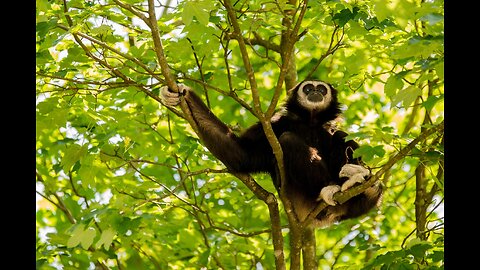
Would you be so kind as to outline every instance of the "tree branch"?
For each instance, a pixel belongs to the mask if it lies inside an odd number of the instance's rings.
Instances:
[[[248,79],[250,83],[253,101],[254,102],[253,109],[260,121],[267,139],[272,147],[280,174],[280,182],[283,183],[285,178],[285,173],[283,159],[283,152],[279,142],[274,133],[269,118],[267,120],[261,109],[257,85],[254,72],[250,62],[247,49],[242,34],[232,3],[228,0],[224,0],[223,4],[226,9],[229,18],[234,30],[234,33],[237,38],[244,66],[247,72]],[[262,200],[268,205],[270,215],[272,223],[272,233],[274,249],[276,269],[286,269],[283,248],[283,237],[281,233],[281,228],[278,208],[278,204],[274,195],[269,193],[268,194],[264,194],[256,187],[257,183],[250,178],[252,177],[241,174],[236,174],[257,196],[261,195]]]
[[[339,49],[342,44],[341,42],[343,39],[344,33],[342,30],[342,34],[336,43],[334,45],[335,39],[335,37],[340,29],[341,28],[337,25],[336,25],[332,34],[331,37],[328,49],[327,50],[324,54],[322,54],[316,64],[308,74],[305,78],[311,78],[311,77],[316,71],[319,66],[326,57],[332,54],[338,49]]]
[[[194,57],[195,61],[199,71],[202,83],[203,82],[205,82],[205,77],[203,72],[202,65],[199,60],[194,46],[193,43],[190,38],[186,37],[187,41],[190,43],[191,47]],[[206,85],[205,84],[202,84],[202,85],[204,89],[204,93],[206,101],[206,104],[208,108],[211,108],[210,103],[210,102]],[[202,61],[203,63],[203,58]]]
[[[294,46],[298,39],[297,34],[299,30],[304,16],[307,8],[307,1],[305,1],[301,7],[301,11],[299,17],[296,22],[293,30],[290,30],[291,26],[290,20],[291,20],[288,16],[289,12],[286,12],[282,24],[286,26],[287,28],[284,33],[282,33],[281,43],[280,47],[281,47],[282,64],[277,82],[271,102],[266,112],[266,117],[271,118],[275,112],[283,86],[284,81],[287,90],[292,88],[296,83],[296,68],[294,54]],[[293,6],[295,2],[290,1]],[[291,79],[287,79],[288,76]]]
[[[233,173],[236,177],[240,179],[257,197],[266,203],[269,210],[269,214],[271,222],[273,244],[274,248],[275,264],[277,270],[285,270],[286,268],[283,247],[283,238],[282,234],[281,229],[280,213],[278,207],[278,203],[274,194],[271,193],[262,188],[251,176],[247,174]]]
[[[176,83],[175,77],[172,75],[166,59],[162,43],[160,37],[157,20],[156,18],[154,0],[148,0],[149,26],[151,30],[154,47],[155,52],[163,74],[168,87],[174,92],[178,92],[178,87]],[[184,115],[184,117],[189,123],[196,133],[198,134],[198,127],[196,123],[193,118],[192,113],[189,108],[188,105],[184,99],[181,99],[180,106]]]
[[[106,49],[124,58],[133,62],[144,69],[149,75],[153,77],[159,81],[163,83],[165,81],[161,78],[154,72],[146,66],[146,65],[136,58],[129,55],[125,53],[122,53],[121,51],[110,46],[106,43],[89,36],[83,33],[79,32],[75,32],[75,35],[77,35],[86,39],[92,42],[93,43],[100,45],[101,47]],[[69,28],[63,25],[58,25],[58,27],[66,31],[67,31],[71,30]]]
[[[127,10],[139,18],[147,24],[147,26],[151,27],[150,24],[151,23],[148,17],[143,14],[135,9],[135,7],[129,4],[124,3],[118,0],[113,0],[116,4],[126,10]]]
[[[76,222],[75,218],[73,216],[69,210],[58,195],[56,193],[52,192],[52,193],[47,191],[47,195],[49,193],[54,196],[57,200],[58,203],[56,203],[45,195],[37,191],[36,193],[38,194],[51,203],[63,212],[71,224],[75,224]],[[46,183],[45,182],[43,178],[38,171],[36,171],[37,181],[44,183]]]
[[[248,44],[252,46],[254,45],[258,45],[263,47],[268,51],[273,51],[279,53],[281,52],[281,46],[277,44],[268,40],[263,39],[256,31],[252,31],[252,33],[254,37],[253,38],[239,37],[238,37],[236,33],[226,33],[226,35],[224,35],[224,39],[227,40],[235,39],[236,40],[239,38],[243,38],[244,42],[244,43]]]
[[[71,32],[75,40],[84,51],[86,55],[94,60],[102,66],[106,68],[113,73],[116,77],[120,78],[128,85],[136,86],[140,90],[160,103],[163,104],[161,98],[154,94],[148,89],[145,88],[145,86],[137,84],[137,83],[124,74],[118,69],[110,65],[107,61],[103,60],[92,54],[86,45],[82,41],[80,38],[80,33],[71,31],[73,29],[64,28],[60,27],[60,28]],[[70,28],[74,25],[69,15],[65,15]],[[180,115],[177,110],[172,109],[172,111],[178,115]],[[65,2],[65,12],[68,12],[68,10]]]

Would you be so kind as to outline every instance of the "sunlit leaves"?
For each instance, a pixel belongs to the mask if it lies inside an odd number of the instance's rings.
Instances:
[[[441,51],[443,47],[443,43],[442,40],[438,40],[427,37],[428,38],[421,38],[414,36],[407,41],[396,49],[394,50],[393,55],[394,59],[404,59],[412,57],[425,58],[430,56]]]
[[[73,144],[68,147],[67,148],[62,159],[62,163],[61,163],[65,171],[69,171],[72,166],[78,161],[86,155],[87,151],[87,145],[81,146],[77,144]]]
[[[429,263],[443,261],[443,252],[437,248],[430,242],[414,239],[409,242],[406,248],[401,250],[389,251],[372,260],[362,268],[362,270],[379,269],[417,269],[418,262],[428,258]],[[433,265],[425,269],[442,269],[444,268]]]
[[[409,106],[414,102],[417,97],[421,95],[421,91],[418,87],[414,86],[409,86],[405,88],[400,90],[399,90],[397,94],[392,97],[392,104],[395,105],[402,103],[404,107],[408,107]]]
[[[109,249],[112,243],[113,239],[116,234],[116,232],[111,228],[106,229],[108,230],[103,231],[100,238],[96,244],[95,245],[96,248],[98,248],[102,246],[107,250]]]
[[[383,157],[385,153],[385,150],[384,150],[382,145],[374,146],[374,147],[367,145],[363,145],[354,151],[354,158],[361,157],[365,162],[369,162],[370,161],[375,157]]]
[[[422,103],[422,107],[423,106],[428,110],[432,110],[432,109],[439,101],[443,100],[444,96],[443,93],[442,95],[436,96],[431,96],[427,98],[427,100]]]
[[[94,228],[90,227],[85,228],[84,224],[79,224],[81,225],[76,226],[72,233],[72,234],[67,243],[67,247],[71,248],[76,246],[80,244],[82,248],[87,249],[91,246],[96,235],[96,232]]]
[[[395,96],[398,91],[403,88],[404,84],[402,77],[399,76],[399,74],[393,74],[395,75],[391,75],[387,80],[384,86],[384,90],[386,95],[391,98]]]
[[[197,1],[186,1],[183,7],[183,11],[182,16],[184,22],[187,26],[191,24],[193,18],[197,18],[198,22],[204,25],[207,25],[209,21],[210,13],[210,12],[213,7],[213,2],[211,1],[195,0]]]
[[[339,26],[342,27],[350,20],[354,18],[357,14],[359,10],[359,8],[354,6],[352,10],[348,9],[344,9],[339,12],[340,13],[335,14],[332,18],[337,21]]]
[[[94,35],[106,35],[112,32],[113,31],[111,27],[107,25],[102,25],[91,29],[91,33]]]

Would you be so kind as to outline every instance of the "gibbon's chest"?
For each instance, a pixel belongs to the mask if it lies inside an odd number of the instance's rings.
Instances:
[[[313,126],[301,123],[294,123],[288,131],[295,133],[298,136],[304,139],[305,144],[311,147],[316,148],[319,152],[323,154],[331,152],[332,135],[325,129],[321,126]]]
[[[278,139],[284,132],[290,132],[295,134],[298,138],[302,139],[305,144],[311,147],[316,148],[319,153],[323,154],[327,154],[331,152],[332,144],[332,134],[323,127],[323,124],[317,124],[311,121],[303,121],[301,117],[297,116],[296,114],[288,113],[287,115],[283,115],[271,123]]]
[[[306,144],[317,149],[320,153],[326,153],[330,152],[331,146],[332,138],[331,134],[321,127],[317,128],[319,129],[310,129],[308,133],[304,133],[307,134],[307,135],[305,139]]]

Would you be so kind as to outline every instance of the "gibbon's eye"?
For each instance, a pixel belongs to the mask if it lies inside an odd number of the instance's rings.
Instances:
[[[323,95],[326,95],[327,91],[327,90],[326,86],[325,86],[321,84],[319,86],[318,84],[316,88],[317,90],[318,91]]]
[[[314,85],[312,84],[308,84],[303,87],[303,92],[308,95],[309,93],[315,89]]]

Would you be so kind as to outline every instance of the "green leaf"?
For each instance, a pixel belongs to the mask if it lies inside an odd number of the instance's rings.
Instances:
[[[435,250],[429,255],[427,256],[434,262],[439,262],[443,260],[444,260],[444,252],[439,250]]]
[[[51,20],[37,23],[36,27],[37,35],[41,37],[45,37],[50,29],[54,28],[57,24],[57,20],[55,19],[53,19]]]
[[[443,21],[444,17],[442,14],[435,13],[431,13],[421,17],[420,20],[423,21],[427,22],[431,25],[433,25],[439,22]]]
[[[350,20],[352,20],[357,14],[359,10],[359,8],[354,6],[351,12],[350,9],[347,8],[342,10],[338,13],[333,16],[333,19],[338,21],[339,26],[342,27]]]
[[[435,64],[435,69],[436,73],[441,80],[445,79],[444,78],[444,63],[442,60],[441,62],[436,65]]]
[[[374,264],[369,266],[382,265],[389,265],[399,258],[403,258],[405,255],[405,251],[403,250],[398,250],[396,251],[390,251],[384,254],[377,256],[373,262],[373,263]],[[366,269],[372,269],[371,267],[369,268],[363,268]]]
[[[91,246],[96,235],[96,232],[94,228],[90,227],[89,227],[82,233],[81,238],[81,242],[80,240],[81,245],[84,249],[88,249]]]
[[[369,159],[373,158],[371,146],[367,145],[362,145],[354,151],[353,156],[355,158],[361,157],[366,160],[371,160]]]
[[[97,242],[95,246],[95,248],[99,248],[103,245],[106,250],[108,250],[111,245],[112,242],[115,235],[116,235],[116,231],[111,228],[108,228],[102,232],[100,239]]]
[[[96,156],[94,155],[87,155],[81,159],[81,166],[78,171],[79,177],[80,175],[82,187],[86,188],[87,189],[94,186],[95,180],[95,178],[99,170],[98,167],[94,166],[93,164],[95,160]]]
[[[376,139],[377,137],[379,141],[380,140],[385,141],[389,145],[394,137],[391,133],[387,131],[381,130],[376,129],[374,135]]]
[[[426,241],[418,240],[420,239],[415,238],[407,244],[407,251],[408,253],[413,255],[414,257],[418,259],[422,259],[425,257],[426,251],[432,248],[433,246],[430,242]]]
[[[210,258],[211,249],[207,249],[206,251],[199,255],[199,265],[206,265],[208,264],[209,256]]]
[[[383,145],[378,145],[373,147],[373,154],[379,157],[383,157],[385,155],[385,151],[383,147]]]
[[[72,166],[83,157],[86,155],[87,151],[87,145],[79,146],[81,145],[75,144],[71,144],[65,151],[64,157],[62,159],[61,164],[63,168],[65,171],[69,171]]]
[[[83,165],[79,168],[78,172],[79,176],[80,177],[82,181],[81,180],[82,187],[86,188],[93,187],[95,182],[95,177],[98,171],[99,170],[95,167],[90,165]]]
[[[84,231],[84,226],[83,224],[79,224],[75,229],[67,242],[67,246],[68,248],[72,248],[78,245],[79,243],[85,249],[89,248],[93,242],[94,237],[96,236],[96,232],[94,228],[90,227],[85,230]]]
[[[50,244],[51,243],[65,246],[68,245],[68,242],[67,242],[70,237],[68,234],[62,233],[48,233],[47,235],[49,239]]]
[[[216,24],[220,23],[221,19],[221,17],[217,16],[210,16],[209,21],[215,24]]]
[[[37,11],[43,11],[45,12],[49,10],[50,9],[50,5],[47,0],[36,0],[36,7]]]
[[[182,17],[185,24],[186,26],[190,25],[194,17],[198,20],[198,22],[204,25],[208,25],[210,15],[209,14],[209,4],[203,1],[187,1],[184,6]]]
[[[44,64],[49,62],[50,61],[54,60],[49,51],[47,50],[43,50],[36,53],[36,63],[39,64]]]
[[[426,108],[424,109],[431,110],[433,108],[438,101],[443,99],[444,97],[443,93],[442,95],[436,96],[429,96],[426,101],[422,103],[422,106]]]
[[[72,248],[76,246],[80,243],[82,239],[82,235],[84,231],[84,224],[77,224],[74,229],[70,237],[67,242],[67,246],[68,248]]]
[[[36,109],[37,109],[39,114],[46,115],[50,113],[53,109],[57,108],[57,102],[51,102],[51,100],[48,100],[48,99],[44,101],[37,104]]]
[[[91,33],[95,35],[106,35],[111,32],[113,32],[112,28],[108,25],[101,25],[101,26],[91,29]]]
[[[384,91],[387,96],[391,98],[398,92],[398,90],[402,89],[404,84],[402,78],[396,74],[392,75],[387,79],[387,80],[384,86]]]
[[[413,85],[399,91],[392,99],[392,104],[395,106],[401,103],[403,103],[403,107],[407,107],[411,105],[415,100],[417,97],[421,95],[421,89]]]

